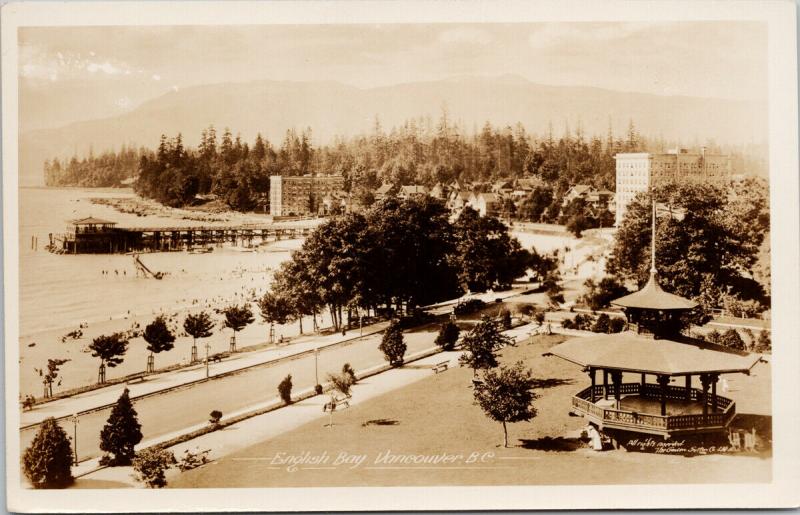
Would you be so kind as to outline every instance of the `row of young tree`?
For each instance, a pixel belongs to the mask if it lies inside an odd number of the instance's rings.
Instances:
[[[454,221],[449,220],[450,214],[441,201],[427,197],[402,201],[392,197],[380,202],[362,214],[353,213],[333,218],[318,227],[275,275],[271,290],[259,302],[264,321],[280,324],[307,316],[315,317],[327,307],[336,331],[348,325],[353,316],[374,313],[390,316],[413,312],[414,308],[461,296],[465,292],[507,287],[529,268],[538,269],[541,257],[522,248],[518,241],[510,235],[506,226],[493,217],[483,217],[469,207]]]

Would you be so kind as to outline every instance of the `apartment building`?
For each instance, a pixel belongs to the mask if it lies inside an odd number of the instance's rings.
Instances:
[[[703,149],[701,153],[690,153],[685,149],[676,149],[663,153],[624,153],[616,154],[616,226],[620,224],[625,214],[628,205],[638,193],[646,191],[664,182],[678,180],[688,180],[707,181],[717,184],[724,184],[729,179],[731,171],[730,156],[709,154]]]
[[[314,176],[307,175],[303,176],[270,176],[270,214],[274,216],[297,216],[318,215],[323,209],[323,199],[327,197],[335,197],[344,190],[344,178],[340,175],[318,175]]]

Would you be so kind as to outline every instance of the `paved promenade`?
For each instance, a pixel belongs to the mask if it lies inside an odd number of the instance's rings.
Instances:
[[[279,435],[318,419],[322,425],[329,423],[330,419],[321,409],[330,398],[326,394],[311,397],[293,404],[289,407],[277,409],[242,421],[169,448],[180,459],[186,449],[196,451],[209,449],[209,459],[218,459],[254,444]],[[437,347],[431,347],[407,356],[407,365],[397,369],[389,369],[383,364],[356,371],[359,377],[375,374],[366,381],[361,381],[353,387],[350,404],[355,405],[413,383],[431,375],[433,365],[447,360],[450,367],[458,366],[459,351],[439,353]],[[131,479],[131,467],[100,468],[97,458],[83,462],[72,470],[77,478],[74,488],[93,488],[102,484],[107,487],[142,486]],[[201,423],[161,437],[142,442],[136,449],[145,448],[204,427],[208,423]],[[537,330],[536,324],[528,324],[505,332],[517,341],[523,341]],[[223,421],[245,413],[280,405],[276,398],[223,417]],[[307,389],[296,394],[301,397],[311,392]],[[335,427],[337,417],[334,412],[333,421]],[[172,470],[173,476],[179,472]],[[419,359],[414,359],[419,356],[426,356]]]
[[[147,375],[145,380],[128,384],[115,384],[73,396],[38,405],[33,410],[21,412],[20,426],[24,428],[39,423],[48,417],[62,418],[84,413],[114,404],[125,387],[129,389],[131,398],[138,398],[192,384],[206,379],[206,366],[201,364],[172,371]],[[213,377],[313,352],[317,348],[322,349],[359,339],[361,333],[357,329],[348,331],[345,335],[338,333],[322,336],[313,334],[299,337],[287,345],[271,347],[255,351],[236,353],[218,363],[210,363],[209,368],[209,375]],[[388,326],[388,322],[382,322],[362,328],[364,336],[381,332]],[[202,352],[202,340],[197,346]]]

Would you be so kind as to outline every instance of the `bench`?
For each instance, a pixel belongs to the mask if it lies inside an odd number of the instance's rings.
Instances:
[[[436,373],[442,372],[447,370],[449,365],[449,361],[444,361],[439,363],[438,363],[432,367],[432,370]]]
[[[126,381],[127,384],[138,382],[144,382],[146,379],[146,375],[148,375],[144,373],[140,373],[133,376],[129,377]]]

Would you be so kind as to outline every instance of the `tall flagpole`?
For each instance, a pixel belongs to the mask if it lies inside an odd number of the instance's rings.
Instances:
[[[656,254],[655,250],[656,230],[656,203],[654,198],[652,201],[652,223],[651,246],[651,268],[650,270],[651,274],[656,274]]]

